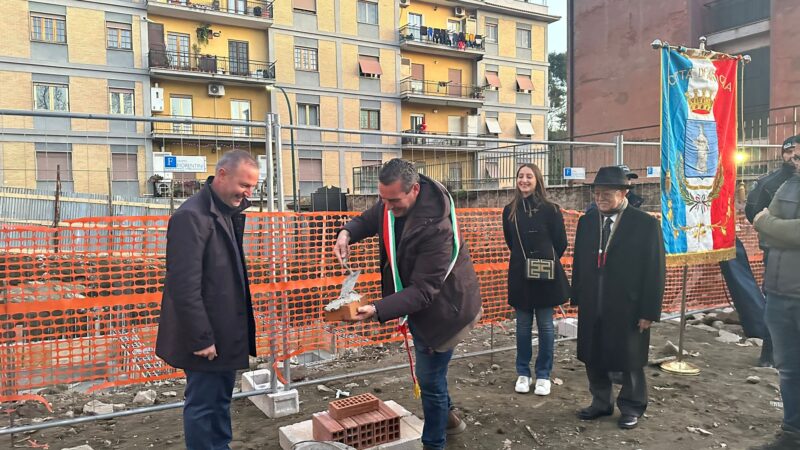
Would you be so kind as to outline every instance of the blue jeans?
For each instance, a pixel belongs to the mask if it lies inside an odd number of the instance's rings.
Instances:
[[[183,413],[185,442],[188,450],[229,450],[232,437],[230,406],[235,379],[236,371],[206,372],[186,370],[185,404]]]
[[[452,404],[448,391],[447,374],[449,363],[453,354],[453,349],[446,352],[436,352],[415,336],[414,341],[416,361],[415,371],[421,390],[421,398],[424,416],[424,423],[422,437],[422,444],[433,449],[444,449],[446,438],[446,430],[449,414]]]
[[[800,340],[800,299],[767,294],[765,318],[772,338],[774,359],[780,376],[780,388],[784,411],[783,429],[788,432],[795,433],[800,433],[800,349],[797,344]]]
[[[516,309],[516,370],[518,375],[531,377],[530,364],[532,356],[532,329],[534,314],[536,318],[539,339],[538,344],[538,352],[535,364],[535,379],[549,379],[553,364],[555,334],[553,320],[553,307],[544,308],[536,308],[533,312]]]

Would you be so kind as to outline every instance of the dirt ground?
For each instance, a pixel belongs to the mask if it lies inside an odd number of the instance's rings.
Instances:
[[[757,346],[718,342],[713,331],[687,327],[686,349],[694,354],[689,360],[703,370],[698,377],[683,377],[667,374],[652,366],[646,369],[650,394],[650,405],[638,428],[624,432],[615,425],[618,414],[591,422],[581,422],[575,416],[576,410],[589,404],[590,399],[583,365],[575,359],[575,342],[557,343],[553,376],[564,383],[553,387],[550,397],[514,393],[514,350],[453,361],[448,378],[453,399],[468,424],[467,432],[449,439],[448,448],[481,449],[702,449],[719,448],[744,449],[772,439],[781,422],[777,370],[754,367],[760,351]],[[0,448],[33,448],[45,444],[54,450],[88,444],[96,450],[146,448],[183,449],[180,409],[157,413],[82,424],[67,428],[54,428],[22,435],[0,437]],[[301,414],[274,420],[267,419],[249,400],[241,399],[233,403],[234,449],[278,449],[278,427],[309,419],[310,413],[325,410],[332,394],[320,391],[315,384],[300,388]],[[131,405],[133,396],[145,387],[137,386],[88,397],[70,392],[53,390],[45,393],[56,409],[53,415],[31,402],[17,409],[15,422],[19,424],[65,417],[70,414],[81,415],[83,406],[89,399]],[[408,372],[403,369],[379,374],[327,383],[328,388],[346,390],[353,394],[372,392],[384,400],[395,400],[418,416],[422,415],[420,402],[412,397]],[[334,362],[308,369],[308,377],[314,378],[403,363],[405,355],[398,344],[352,352]],[[678,326],[673,321],[655,325],[652,340],[651,359],[661,356],[667,340],[678,342]],[[489,328],[480,328],[456,351],[460,353],[489,349]],[[503,328],[495,326],[494,347],[512,346],[514,325],[512,321]],[[181,399],[183,386],[177,381],[149,387],[159,392],[159,402],[177,401],[164,396],[164,392],[175,391]],[[741,327],[726,324],[725,330],[741,334]],[[702,428],[707,435],[686,427]]]

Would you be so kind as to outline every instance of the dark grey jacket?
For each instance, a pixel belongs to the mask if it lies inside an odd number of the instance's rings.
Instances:
[[[796,174],[784,183],[776,193],[769,207],[769,213],[760,217],[754,224],[759,236],[767,248],[768,254],[767,265],[765,273],[765,290],[771,294],[800,299],[800,278],[796,272],[800,264],[800,175]]]
[[[224,217],[216,204],[210,187],[213,177],[210,177],[205,188],[184,202],[170,219],[167,234],[167,270],[161,308],[156,346],[156,354],[170,365],[177,368],[200,371],[225,371],[247,368],[249,363],[248,355],[256,356],[255,325],[242,243],[245,225],[245,216],[239,212],[231,216],[234,232],[232,236]],[[219,355],[211,362],[192,353],[206,348],[214,344]],[[247,206],[246,200],[241,209]]]

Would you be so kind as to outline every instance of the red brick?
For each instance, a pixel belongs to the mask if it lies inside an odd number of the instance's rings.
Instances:
[[[370,393],[366,393],[351,397],[337,400],[330,402],[328,410],[330,416],[337,420],[371,411],[377,410],[380,401],[377,397]]]
[[[338,437],[343,437],[345,430],[337,421],[331,418],[327,412],[320,413],[312,414],[312,434],[314,439],[320,441],[338,441]]]
[[[327,440],[340,442],[358,449],[371,447],[399,439],[400,417],[392,410],[385,405],[382,401],[378,400],[377,409],[337,420],[332,417],[328,412],[319,413],[312,415],[313,435],[315,440]]]
[[[332,311],[324,310],[324,319],[328,322],[334,322],[350,320],[358,314],[357,309],[361,306],[369,304],[368,300],[366,298],[362,298],[359,302],[352,302],[341,306],[338,310]]]

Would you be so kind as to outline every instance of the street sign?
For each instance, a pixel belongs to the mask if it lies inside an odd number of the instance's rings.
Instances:
[[[649,178],[660,178],[661,176],[661,167],[659,166],[648,166],[646,172],[646,177]]]
[[[164,168],[166,171],[177,172],[200,173],[204,173],[207,171],[206,156],[164,156]]]
[[[567,180],[585,180],[586,176],[585,175],[585,167],[565,167],[563,170],[563,178]]]

